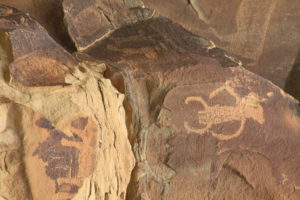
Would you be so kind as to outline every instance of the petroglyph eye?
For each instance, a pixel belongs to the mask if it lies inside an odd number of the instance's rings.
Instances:
[[[42,117],[41,119],[40,117],[40,119],[36,121],[36,125],[42,128],[50,129],[54,129],[54,126],[52,126],[52,123],[48,120],[47,119]]]
[[[86,117],[82,117],[78,119],[77,119],[73,121],[72,120],[71,126],[75,128],[81,130],[85,130],[83,129],[87,126],[88,122],[88,118]]]

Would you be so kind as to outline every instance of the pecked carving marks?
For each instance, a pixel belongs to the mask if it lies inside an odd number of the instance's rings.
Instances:
[[[243,130],[245,125],[246,119],[252,119],[256,121],[260,124],[264,124],[263,107],[259,104],[260,98],[254,93],[250,93],[244,97],[241,98],[234,90],[234,89],[227,84],[219,88],[218,88],[209,94],[208,99],[209,101],[216,96],[224,90],[234,97],[236,102],[234,106],[227,106],[215,105],[209,106],[203,98],[199,96],[190,96],[185,98],[185,104],[188,104],[193,101],[202,104],[204,110],[199,111],[198,114],[199,124],[205,124],[205,127],[198,129],[190,126],[188,122],[184,120],[184,126],[187,131],[196,133],[203,134],[209,132],[216,138],[222,140],[228,140],[240,136]],[[218,134],[209,129],[215,124],[218,124],[222,123],[230,121],[239,121],[240,125],[238,129],[233,133],[226,135],[222,134]]]
[[[177,88],[166,97],[164,104],[173,114],[166,116],[166,112],[161,112],[160,117],[160,121],[170,126],[174,126],[187,133],[194,133],[202,135],[205,134],[210,134],[218,140],[230,140],[239,137],[242,133],[245,127],[247,119],[251,119],[261,125],[265,122],[264,114],[264,110],[261,103],[267,100],[259,97],[255,92],[247,92],[243,95],[236,92],[230,81],[219,87],[215,85],[208,85],[204,88],[193,88],[193,86],[188,86],[192,88],[178,91]],[[221,126],[221,132],[217,132],[216,128]]]
[[[59,184],[58,179],[62,178],[65,180],[74,178],[78,175],[79,165],[79,158],[80,150],[75,147],[62,145],[62,140],[72,141],[76,143],[83,142],[82,138],[75,134],[74,132],[72,136],[68,136],[64,133],[58,130],[54,129],[50,121],[44,118],[40,118],[40,119],[36,121],[36,124],[42,128],[48,129],[50,132],[50,134],[46,141],[42,142],[38,147],[32,154],[34,156],[38,156],[43,162],[47,163],[46,168],[46,175],[55,181],[56,193],[61,192],[73,193],[77,193],[79,187],[77,185],[66,183]]]

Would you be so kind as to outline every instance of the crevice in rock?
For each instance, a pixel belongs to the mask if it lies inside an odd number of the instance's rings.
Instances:
[[[71,52],[75,52],[76,48],[74,43],[68,33],[67,26],[65,23],[63,10],[62,1],[57,1],[57,3],[48,3],[47,8],[44,9],[45,13],[44,14],[43,19],[49,19],[46,21],[42,20],[38,18],[37,17],[37,21],[48,31],[48,34],[68,51]],[[40,7],[45,6],[46,8],[46,5],[39,5],[34,7]],[[34,15],[31,16],[35,17]],[[40,4],[43,2],[39,3]]]
[[[11,107],[10,113],[14,113],[11,115],[13,115],[11,120],[14,125],[15,130],[18,135],[20,142],[21,140],[19,148],[16,150],[21,159],[20,161],[20,165],[18,170],[18,174],[19,173],[23,175],[17,178],[23,177],[23,181],[19,181],[18,180],[18,184],[21,184],[23,182],[24,188],[23,186],[24,189],[27,193],[26,197],[28,197],[28,199],[33,199],[32,191],[30,185],[30,184],[26,171],[26,167],[24,159],[25,157],[24,152],[24,146],[22,141],[24,141],[24,134],[22,126],[22,112],[18,104],[12,103],[13,104]]]
[[[228,170],[234,174],[236,175],[248,185],[251,189],[255,189],[253,185],[247,180],[247,178],[236,169],[233,167],[227,164],[226,164],[222,167],[227,170]]]
[[[3,76],[4,80],[8,83],[10,80],[10,74],[8,65],[13,61],[12,45],[8,36],[5,32],[0,31],[0,63],[0,76]]]
[[[128,138],[133,151],[134,147],[136,144],[136,137],[133,128],[133,110],[129,100],[127,94],[125,86],[124,77],[121,72],[112,67],[108,65],[107,69],[104,73],[104,77],[110,80],[112,84],[120,93],[125,94],[125,97],[123,103],[125,114],[126,125],[128,133]],[[121,194],[120,198],[124,200],[126,199],[131,200],[136,194],[136,188],[137,190],[134,179],[135,181],[138,171],[137,173],[138,167],[138,160],[136,160],[135,166],[132,171],[130,181],[127,187],[126,194]]]

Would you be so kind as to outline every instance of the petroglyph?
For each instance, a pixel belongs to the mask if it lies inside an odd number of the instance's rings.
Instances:
[[[262,125],[265,121],[263,112],[263,108],[259,103],[265,101],[265,99],[260,99],[257,94],[251,92],[247,95],[241,98],[227,82],[225,85],[215,90],[209,94],[208,99],[210,100],[218,95],[221,91],[226,91],[235,98],[235,106],[224,106],[219,104],[211,106],[200,96],[190,96],[185,99],[185,104],[188,104],[192,102],[196,102],[201,104],[205,108],[198,112],[199,120],[199,124],[205,124],[205,127],[201,128],[197,128],[193,127],[186,121],[184,121],[184,125],[185,129],[189,132],[197,133],[201,135],[206,133],[210,133],[216,138],[220,140],[229,140],[240,136],[245,127],[245,123],[247,119],[252,119]],[[233,133],[229,134],[218,134],[211,130],[213,125],[231,121],[239,121],[240,125],[237,131]]]
[[[50,133],[49,137],[45,141],[41,143],[38,147],[32,154],[33,156],[37,156],[46,163],[45,170],[46,175],[50,178],[55,181],[55,193],[63,192],[64,193],[78,193],[79,186],[75,184],[70,183],[72,179],[76,178],[78,174],[79,168],[79,158],[80,150],[75,146],[79,146],[75,143],[83,143],[83,139],[79,135],[75,133],[71,136],[66,135],[65,133],[56,129],[55,128],[50,121],[43,117],[36,121],[36,125],[44,129],[47,129]],[[88,122],[88,117],[84,118],[83,117],[72,121],[71,126],[76,128],[82,130],[86,127]],[[65,146],[61,140],[65,140],[70,142],[75,144],[71,146]]]

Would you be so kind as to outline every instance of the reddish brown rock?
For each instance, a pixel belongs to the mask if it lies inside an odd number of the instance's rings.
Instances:
[[[175,0],[171,1],[151,0],[144,0],[145,6],[154,10],[161,15],[169,18],[185,27],[188,30],[212,41],[219,47],[224,49],[231,54],[236,56],[242,61],[245,68],[262,76],[270,80],[274,83],[299,98],[299,84],[292,74],[297,73],[299,66],[295,61],[299,53],[300,29],[299,13],[300,3],[298,0],[282,1],[278,0],[254,1],[233,0],[225,3],[221,0],[208,1],[204,0]],[[290,82],[296,83],[296,85]]]
[[[181,27],[164,18],[157,18],[121,28],[113,33],[106,39],[96,44],[84,52],[105,62],[113,68],[120,71],[124,77],[125,90],[131,109],[129,117],[133,148],[137,162],[128,191],[127,199],[168,199],[172,200],[195,199],[246,199],[253,200],[260,199],[271,200],[288,199],[299,199],[299,168],[300,160],[297,154],[300,145],[298,102],[270,82],[254,74],[239,66],[239,62],[220,49],[216,48],[213,44],[188,32]]]
[[[146,8],[141,0],[121,1],[116,0],[112,1],[106,0],[90,0],[86,1],[76,0],[64,0],[63,5],[65,15],[65,19],[68,27],[68,31],[76,46],[79,51],[83,50],[90,46],[96,42],[104,38],[109,35],[112,31],[117,29],[122,26],[129,24],[152,17],[153,11]]]
[[[64,7],[69,32],[80,53],[76,53],[76,60],[52,40],[42,27],[28,16],[14,9],[2,6],[0,10],[0,107],[0,198],[13,200],[26,199],[67,199],[80,200],[103,199],[146,199],[181,200],[185,199],[272,200],[296,200],[300,198],[299,167],[300,122],[298,102],[270,82],[244,69],[239,61],[209,41],[191,33],[166,18],[157,18],[141,21],[151,16],[140,1],[107,2],[103,1],[73,1],[65,0]],[[234,44],[234,48],[247,39],[244,46],[231,50],[244,53],[242,59],[250,63],[262,55],[261,50],[267,42],[259,47],[270,27],[268,19],[280,3],[276,1],[268,7],[268,2],[259,3],[234,1],[235,8],[228,3],[214,12],[226,13],[227,19],[239,19],[235,23],[207,14],[198,1],[189,1],[188,7],[206,24],[215,24],[215,43]],[[255,26],[247,13],[249,5],[257,15],[252,17],[263,19]],[[238,35],[249,27],[257,30],[260,25],[263,33],[254,36],[252,32]],[[224,11],[230,8],[238,11],[229,13]],[[214,6],[217,1],[202,5]],[[247,44],[257,36],[259,40]],[[136,160],[135,167],[132,172],[134,162],[133,153]]]
[[[48,31],[49,35],[65,48],[73,52],[75,49],[74,45],[67,33],[67,30],[63,20],[64,16],[62,5],[62,0],[6,0],[0,0],[0,4],[10,6],[16,8],[24,13],[28,13],[32,17]]]
[[[74,70],[74,66],[78,63],[75,59],[52,39],[41,25],[40,25],[29,16],[13,8],[5,6],[0,6],[0,27],[3,43],[6,44],[6,50],[9,54],[11,62],[9,66],[9,71],[13,79],[22,84],[28,86],[38,86],[61,85],[65,84],[64,80],[66,75]]]
[[[2,31],[0,35],[0,199],[19,200],[55,200],[70,199],[77,200],[100,199],[124,199],[134,164],[134,158],[128,138],[123,104],[124,96],[116,90],[108,79],[104,78],[105,64],[89,58],[77,55],[76,59],[55,42],[40,25],[26,14],[10,7],[0,6],[0,27]]]

